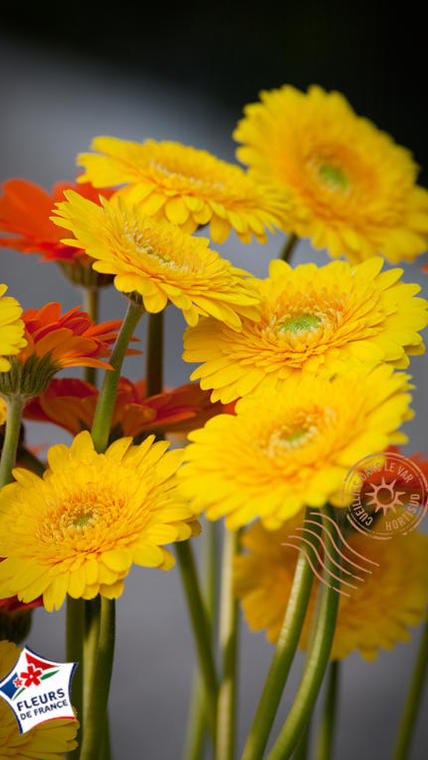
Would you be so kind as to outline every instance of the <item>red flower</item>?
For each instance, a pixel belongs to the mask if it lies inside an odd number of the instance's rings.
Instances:
[[[199,384],[186,384],[176,389],[146,398],[144,380],[134,383],[122,377],[119,382],[119,386],[112,423],[112,427],[120,426],[121,434],[134,437],[145,431],[160,430],[158,431],[187,433],[194,429],[202,426],[210,417],[225,411],[233,412],[233,408],[226,408],[218,402],[213,405],[210,400],[210,392],[201,390]],[[44,393],[30,401],[25,408],[24,417],[32,420],[52,422],[64,428],[74,435],[84,428],[91,428],[99,390],[90,384],[78,379],[53,379]]]
[[[17,678],[13,681],[14,686],[17,688],[21,686],[22,686],[23,681],[21,680],[23,679]]]
[[[122,323],[118,320],[105,322],[98,324],[92,321],[86,312],[80,311],[81,307],[77,307],[61,316],[61,305],[57,303],[49,303],[39,310],[31,309],[26,311],[22,316],[26,329],[25,334],[28,344],[18,355],[18,359],[23,363],[33,354],[40,358],[50,354],[52,364],[57,364],[59,368],[70,366],[89,366],[106,368],[106,363],[99,360],[110,355],[110,347],[117,337],[117,333]],[[140,353],[129,349],[128,354]]]
[[[24,685],[27,687],[31,686],[33,684],[37,686],[41,683],[39,677],[42,673],[42,669],[35,669],[33,665],[29,664],[28,667],[28,671],[24,671],[20,673],[21,678],[25,679]]]
[[[76,260],[89,266],[90,260],[83,251],[61,243],[61,239],[64,238],[64,231],[50,221],[51,216],[56,202],[65,200],[64,191],[71,189],[88,199],[99,204],[100,191],[95,189],[90,183],[79,184],[71,183],[59,183],[54,186],[51,196],[39,186],[24,179],[9,179],[3,185],[3,194],[0,198],[0,231],[10,233],[14,236],[0,236],[0,246],[20,251],[26,253],[35,253],[42,254],[44,260],[58,260],[74,264]],[[112,191],[102,189],[102,195],[107,198],[111,197]]]

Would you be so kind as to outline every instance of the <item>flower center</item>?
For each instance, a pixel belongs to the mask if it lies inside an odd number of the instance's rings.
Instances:
[[[88,511],[82,510],[76,513],[71,521],[71,525],[78,528],[83,528],[94,520],[95,516],[94,512],[91,510]]]
[[[315,331],[320,325],[322,321],[320,317],[310,313],[302,313],[297,315],[290,317],[283,321],[280,327],[280,331],[285,334],[298,335],[304,333]]]
[[[323,182],[332,190],[345,190],[348,186],[348,179],[342,170],[338,167],[332,164],[323,164],[318,168],[318,172]]]

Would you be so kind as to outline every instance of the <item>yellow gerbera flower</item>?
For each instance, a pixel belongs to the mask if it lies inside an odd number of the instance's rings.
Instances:
[[[280,391],[253,395],[240,400],[236,407],[236,415],[218,415],[207,422],[204,428],[190,433],[188,437],[193,442],[185,451],[186,464],[178,473],[184,495],[192,500],[196,510],[206,509],[207,518],[215,520],[226,514],[226,525],[233,531],[260,516],[267,529],[275,529],[306,505],[320,507],[328,501],[341,505],[341,489],[349,469],[366,455],[384,450],[390,444],[408,439],[396,431],[403,421],[410,418],[407,376],[383,365],[368,374],[352,373],[329,381],[315,376],[291,377]]]
[[[390,136],[378,130],[369,120],[357,116],[345,98],[338,92],[327,93],[318,86],[310,86],[307,95],[290,86],[279,89],[261,93],[261,102],[246,107],[245,116],[239,123],[233,136],[244,145],[237,150],[238,159],[251,167],[252,176],[274,183],[289,196],[291,204],[283,226],[301,237],[310,237],[315,248],[327,248],[334,258],[345,253],[353,264],[379,252],[394,263],[402,260],[412,260],[427,248],[426,235],[428,231],[428,191],[416,185],[418,168],[408,150],[396,144]]]
[[[192,233],[201,225],[210,224],[210,236],[214,242],[221,243],[226,239],[233,227],[242,242],[249,243],[253,235],[262,243],[266,242],[266,227],[271,230],[285,212],[285,205],[280,192],[263,182],[254,181],[239,167],[222,161],[205,151],[173,142],[148,140],[142,144],[110,137],[96,137],[90,146],[100,154],[81,154],[77,161],[87,169],[77,180],[84,183],[90,176],[93,186],[98,187],[129,185],[119,193],[138,204],[146,215],[166,220],[181,227],[188,233]]]
[[[109,598],[117,598],[123,591],[123,579],[128,573],[132,564],[169,569],[175,564],[172,556],[162,545],[187,539],[196,531],[195,514],[178,493],[175,474],[182,460],[182,450],[165,453],[169,444],[164,442],[154,443],[154,436],[149,436],[141,445],[131,446],[132,438],[122,438],[112,444],[104,454],[96,453],[89,433],[84,431],[75,438],[70,449],[64,445],[53,446],[48,453],[49,469],[43,479],[26,470],[13,470],[17,482],[4,487],[0,495],[0,556],[6,558],[0,564],[0,597],[17,595],[20,601],[29,602],[43,594],[44,607],[50,611],[61,606],[67,593],[72,597],[90,599],[99,593]]]
[[[270,278],[259,282],[261,320],[256,323],[244,319],[241,333],[233,330],[212,319],[203,319],[196,327],[187,329],[184,340],[185,350],[183,358],[190,362],[205,362],[191,375],[191,379],[199,379],[202,389],[214,389],[211,398],[227,403],[260,387],[269,387],[301,371],[330,376],[359,366],[368,370],[380,362],[388,362],[397,368],[408,367],[408,355],[423,353],[424,345],[418,331],[428,324],[427,301],[413,296],[420,290],[419,286],[398,281],[402,273],[400,268],[380,273],[383,261],[381,257],[375,257],[353,268],[346,262],[333,262],[319,269],[313,264],[298,266],[293,270],[287,263],[277,260],[270,263]]]
[[[189,324],[197,324],[199,314],[209,315],[240,329],[240,314],[254,318],[258,317],[254,306],[259,300],[255,280],[241,270],[234,267],[208,247],[208,239],[192,237],[166,221],[156,221],[145,214],[140,208],[123,201],[109,201],[102,199],[102,207],[71,191],[64,193],[69,201],[57,204],[59,217],[52,218],[57,224],[73,231],[75,239],[63,241],[82,249],[95,260],[93,268],[101,272],[115,275],[114,283],[117,289],[126,293],[136,292],[141,295],[146,311],[158,312],[165,308],[169,300],[180,309]]]
[[[370,565],[371,573],[364,574],[364,581],[347,596],[341,595],[336,629],[331,656],[332,660],[344,658],[357,649],[366,660],[375,660],[379,648],[392,649],[397,642],[409,640],[408,626],[417,626],[426,618],[428,599],[428,536],[415,532],[405,536],[397,536],[391,541],[386,542],[373,540],[355,532],[346,538],[351,548],[378,565]],[[285,523],[278,531],[266,531],[259,521],[249,528],[241,540],[249,553],[235,559],[234,581],[236,594],[241,600],[246,619],[250,628],[255,631],[266,629],[268,641],[275,643],[278,638],[290,592],[298,553],[283,545],[296,526],[295,520]],[[319,583],[315,580],[299,647],[306,649]]]
[[[7,290],[7,286],[1,283],[0,288],[0,372],[8,371],[11,365],[7,357],[18,354],[22,348],[24,348],[27,342],[24,337],[24,324],[20,317],[22,313],[22,309],[19,304],[13,297],[3,296]]]
[[[19,734],[18,726],[12,711],[5,701],[0,698],[0,756],[2,760],[63,760],[64,754],[70,752],[78,746],[75,739],[79,725],[78,721],[62,719],[51,720],[33,727],[28,733]],[[6,676],[16,663],[21,650],[8,641],[0,641],[0,681]]]

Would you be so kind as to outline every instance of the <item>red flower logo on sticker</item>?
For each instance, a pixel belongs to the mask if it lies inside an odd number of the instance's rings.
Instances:
[[[39,677],[42,673],[42,670],[33,668],[35,667],[31,663],[28,667],[28,671],[24,671],[20,673],[21,678],[25,679],[25,684],[24,682],[25,687],[29,687],[33,684],[37,686],[41,683]]]

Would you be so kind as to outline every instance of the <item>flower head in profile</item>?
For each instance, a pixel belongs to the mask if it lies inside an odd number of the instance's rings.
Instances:
[[[4,760],[63,760],[64,754],[70,752],[78,746],[75,740],[79,726],[78,721],[74,720],[61,719],[49,720],[34,727],[24,734],[20,734],[14,714],[5,701],[0,698],[0,757]],[[0,681],[6,676],[17,662],[21,650],[9,641],[0,641]]]
[[[97,153],[81,154],[77,161],[86,168],[79,181],[89,180],[96,187],[127,185],[119,194],[138,204],[146,215],[165,220],[181,227],[188,233],[192,233],[201,225],[210,224],[210,236],[215,243],[224,242],[233,227],[242,242],[249,243],[253,235],[263,244],[266,240],[266,228],[272,229],[284,212],[284,203],[279,192],[264,182],[254,181],[239,167],[222,161],[205,151],[173,142],[148,140],[143,144],[110,137],[98,137],[93,140],[92,147]]]
[[[175,563],[171,554],[164,546],[169,543],[188,539],[197,529],[195,514],[177,491],[176,472],[182,460],[182,450],[167,452],[168,442],[154,443],[154,436],[149,436],[140,446],[131,446],[132,438],[120,438],[102,454],[96,453],[89,433],[84,431],[75,438],[71,448],[61,445],[53,446],[48,453],[49,469],[42,479],[26,470],[14,469],[15,482],[5,487],[0,494],[0,555],[6,559],[0,564],[0,596],[17,595],[20,601],[30,602],[40,596],[47,611],[61,607],[66,594],[74,598],[92,599],[99,593],[109,598],[117,598],[123,592],[123,580],[133,564],[168,569]]]
[[[411,261],[427,248],[426,237],[428,230],[428,192],[416,184],[418,168],[408,150],[396,144],[390,136],[379,130],[366,118],[358,117],[344,97],[338,92],[326,92],[318,86],[311,86],[306,94],[286,85],[279,89],[262,92],[260,102],[249,105],[234,134],[236,140],[242,144],[237,153],[239,159],[250,167],[251,176],[282,188],[289,201],[288,213],[284,220],[284,228],[302,237],[309,237],[316,248],[326,248],[333,257],[345,254],[354,264],[379,252],[394,264],[401,260]]]
[[[337,622],[331,655],[332,660],[344,658],[357,649],[366,660],[374,660],[380,648],[391,649],[400,641],[409,641],[408,626],[417,626],[425,619],[428,600],[428,564],[426,560],[428,549],[428,537],[418,532],[396,537],[390,542],[376,541],[355,532],[346,537],[352,550],[371,561],[371,570],[348,596],[341,595]],[[234,578],[235,593],[240,598],[248,625],[253,631],[266,630],[268,640],[274,644],[278,639],[291,589],[296,562],[296,552],[284,545],[302,519],[297,518],[284,524],[279,530],[267,531],[259,521],[251,526],[241,540],[248,552],[235,559]],[[306,650],[319,582],[315,580],[300,641],[300,647]]]
[[[223,411],[224,407],[219,403],[211,404],[208,391],[201,391],[199,384],[187,384],[150,397],[146,396],[146,385],[144,379],[134,383],[123,376],[119,381],[112,421],[113,432],[118,431],[122,435],[134,437],[144,432],[153,431],[186,433],[203,425],[207,419]],[[54,378],[44,393],[28,402],[24,410],[24,418],[33,420],[54,423],[75,435],[83,429],[91,429],[98,397],[98,389],[88,382],[75,378]]]
[[[18,354],[26,345],[26,340],[24,336],[24,324],[21,317],[22,313],[22,309],[17,301],[12,297],[3,295],[7,292],[7,286],[1,283],[0,288],[0,372],[4,372],[10,370],[10,362],[7,357]]]
[[[0,375],[0,391],[4,396],[19,395],[23,398],[28,399],[43,393],[54,374],[64,367],[79,366],[89,366],[110,369],[110,365],[101,360],[110,356],[111,345],[115,340],[121,324],[120,320],[111,321],[97,324],[90,319],[87,313],[82,311],[77,307],[62,315],[60,303],[49,303],[39,310],[33,309],[28,310],[21,316],[25,329],[26,345],[13,360],[11,371]],[[128,354],[137,353],[134,349],[128,349]]]
[[[255,307],[259,299],[253,279],[208,248],[208,241],[203,238],[193,238],[168,221],[157,221],[147,216],[141,209],[122,200],[103,201],[102,208],[70,191],[66,193],[68,202],[58,204],[56,223],[72,231],[76,239],[66,241],[84,249],[95,261],[93,268],[100,272],[114,274],[116,288],[125,293],[137,293],[142,299],[146,310],[153,313],[163,311],[169,300],[180,309],[189,324],[196,324],[200,314],[212,316],[236,328],[241,328],[240,315],[257,318]]]
[[[121,325],[121,320],[110,321],[97,324],[91,320],[86,312],[81,311],[81,307],[76,307],[61,316],[61,304],[52,302],[46,305],[39,310],[29,309],[23,315],[27,345],[25,349],[19,353],[19,360],[23,363],[32,355],[42,358],[49,355],[52,363],[61,368],[75,366],[88,366],[106,368],[106,363],[100,360],[108,357]]]
[[[358,367],[367,371],[383,361],[399,368],[408,367],[408,356],[424,352],[424,345],[419,332],[428,322],[427,301],[414,296],[420,289],[418,285],[404,283],[400,280],[401,268],[381,272],[383,259],[375,257],[353,268],[346,262],[332,262],[321,268],[308,264],[292,268],[283,261],[271,261],[269,278],[258,282],[261,297],[259,322],[244,319],[241,332],[237,332],[211,319],[202,319],[196,327],[187,329],[184,341],[185,350],[183,358],[190,362],[204,362],[192,375],[190,379],[199,379],[203,389],[213,389],[212,400],[227,403],[258,388],[270,387],[287,379],[298,372],[331,376]]]
[[[365,456],[383,450],[390,444],[407,440],[398,430],[403,421],[410,418],[407,376],[383,365],[368,374],[354,373],[328,380],[313,376],[292,376],[279,391],[261,393],[241,399],[236,406],[236,415],[218,415],[207,422],[204,428],[190,433],[189,437],[192,442],[185,450],[186,463],[179,473],[183,494],[191,500],[197,510],[205,509],[208,519],[214,520],[226,515],[226,525],[233,531],[260,516],[267,529],[274,529],[301,510],[304,505],[319,507],[329,501],[341,505],[341,489],[349,468]]]

